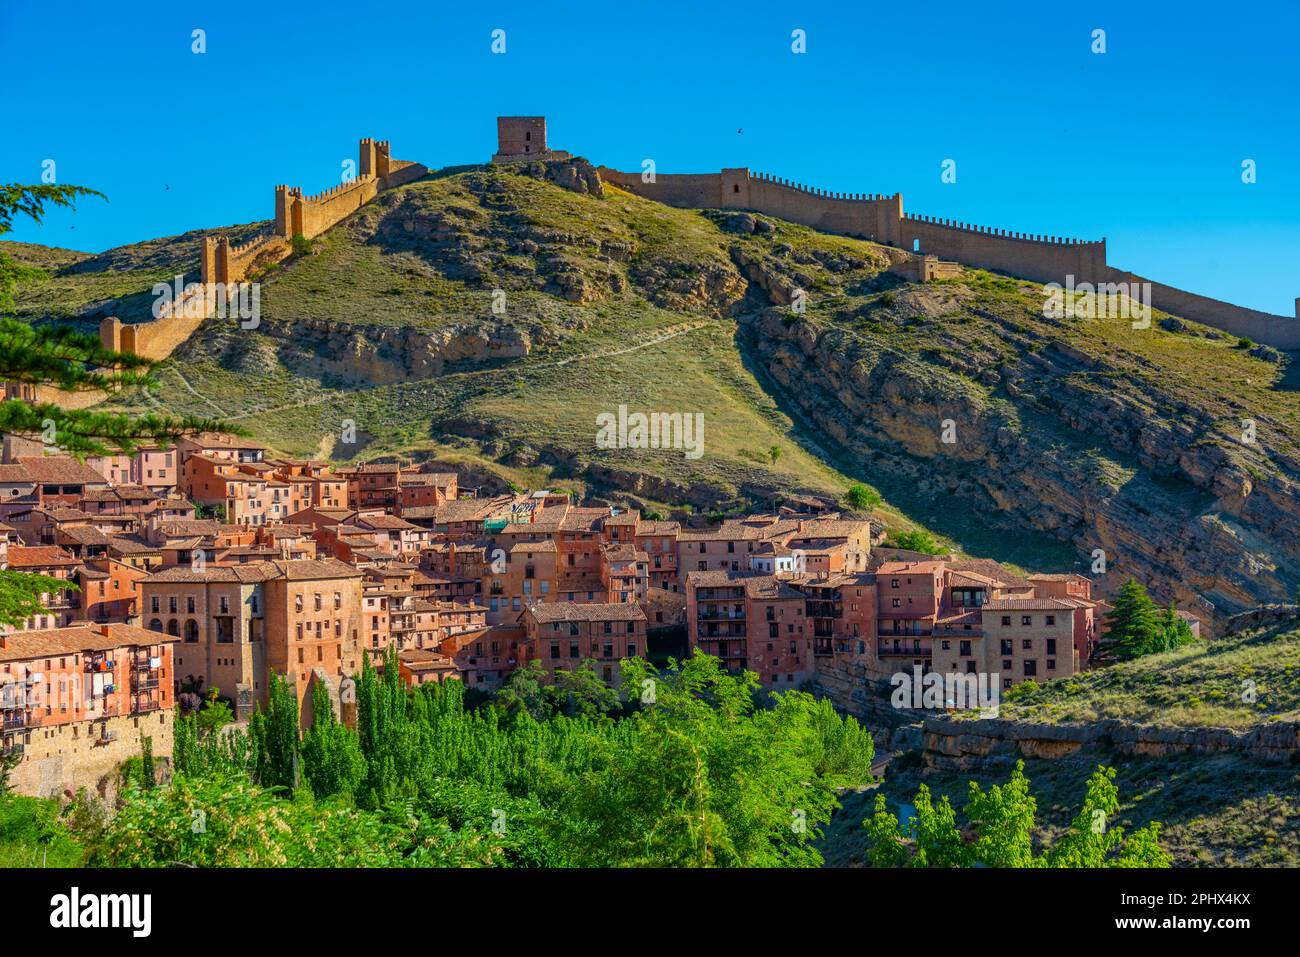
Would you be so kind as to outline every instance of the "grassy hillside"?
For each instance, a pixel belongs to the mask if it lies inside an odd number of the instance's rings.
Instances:
[[[1002,717],[1035,722],[1082,723],[1111,718],[1145,724],[1245,728],[1267,721],[1300,720],[1300,616],[1285,622],[1251,629],[1211,642],[1202,642],[1162,654],[1149,656],[1043,685],[1023,685],[1009,692],[1001,709]]]

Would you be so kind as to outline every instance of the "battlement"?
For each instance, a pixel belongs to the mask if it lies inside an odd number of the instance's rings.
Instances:
[[[1105,240],[1096,241],[1016,232],[1007,230],[964,223],[953,220],[921,215],[907,215],[902,218],[914,223],[936,225],[952,229],[1015,240],[1051,245],[1064,245],[1071,246],[1104,244]]]
[[[1283,349],[1300,349],[1300,297],[1296,301],[1296,316],[1279,316],[1230,304],[1151,281],[1108,265],[1105,241],[1015,231],[926,215],[905,215],[901,194],[834,192],[739,167],[706,174],[667,174],[658,172],[647,182],[640,173],[624,172],[601,166],[597,170],[603,182],[648,199],[683,208],[745,208],[824,231],[868,239],[911,253],[916,260],[905,267],[922,279],[954,276],[959,264],[988,269],[1042,283],[1090,283],[1133,282],[1151,283],[1153,305],[1160,310]]]

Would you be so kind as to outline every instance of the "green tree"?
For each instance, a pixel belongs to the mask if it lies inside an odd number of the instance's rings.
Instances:
[[[909,833],[904,834],[895,816],[887,812],[884,795],[877,795],[873,815],[863,821],[867,836],[867,858],[873,866],[957,867],[975,864],[996,867],[1170,867],[1171,859],[1159,843],[1160,824],[1154,822],[1126,837],[1123,829],[1109,824],[1119,807],[1118,789],[1114,785],[1115,770],[1101,765],[1089,779],[1083,804],[1068,833],[1044,854],[1034,855],[1033,840],[1037,807],[1021,762],[1017,763],[1007,783],[982,790],[976,782],[970,782],[963,828],[946,798],[934,807],[928,789],[923,784],[915,797],[917,814]]]
[[[285,678],[272,672],[269,685],[267,707],[256,712],[251,719],[249,729],[255,752],[254,764],[256,781],[264,788],[281,788],[291,792],[298,787],[299,709],[297,698],[293,688]]]
[[[354,794],[365,774],[366,765],[356,733],[337,720],[327,688],[323,682],[316,682],[313,687],[313,723],[303,735],[301,750],[303,776],[316,798]]]
[[[879,492],[861,483],[853,483],[844,494],[844,500],[850,509],[860,512],[868,511],[879,506],[883,500]]]
[[[1105,618],[1108,626],[1101,650],[1103,656],[1121,659],[1130,659],[1161,650],[1163,642],[1157,608],[1150,598],[1145,587],[1130,578],[1119,590],[1112,603],[1112,608]]]
[[[768,456],[772,464],[775,465],[781,457],[782,451],[779,447],[774,445],[769,448]]]
[[[141,784],[147,790],[152,789],[157,786],[156,768],[154,761],[151,736],[142,736],[141,743]]]
[[[1093,868],[1113,866],[1124,867],[1171,867],[1172,860],[1159,844],[1160,824],[1153,823],[1135,832],[1126,841],[1124,829],[1110,824],[1119,809],[1118,789],[1114,783],[1116,773],[1113,768],[1099,767],[1089,779],[1083,805],[1066,835],[1057,841],[1044,857],[1047,866]]]
[[[885,542],[885,547],[905,550],[934,555],[944,553],[945,549],[938,543],[928,531],[918,529],[914,530],[896,532]]]
[[[548,827],[569,861],[582,866],[794,866],[818,864],[821,856],[812,843],[838,803],[835,788],[868,779],[873,750],[870,735],[852,720],[838,717],[829,703],[795,691],[770,696],[770,707],[757,707],[758,681],[752,672],[728,675],[716,658],[698,654],[661,674],[640,658],[622,662],[623,683],[630,689],[652,688],[651,703],[617,725],[616,745],[603,751],[601,760],[569,780],[564,807]]]
[[[218,731],[233,722],[234,717],[228,705],[219,698],[219,688],[211,685],[206,692],[204,705],[196,717],[197,728],[203,737]]]

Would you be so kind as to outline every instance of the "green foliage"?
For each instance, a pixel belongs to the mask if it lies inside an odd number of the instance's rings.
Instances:
[[[293,235],[291,239],[291,246],[294,255],[300,257],[308,256],[312,254],[314,247],[313,240],[306,238],[303,234],[299,233]]]
[[[254,752],[254,778],[263,787],[272,789],[279,788],[292,791],[298,787],[298,771],[297,756],[299,739],[298,724],[299,705],[294,689],[283,676],[272,673],[268,691],[268,703],[265,710],[259,708],[250,721],[249,730]]]
[[[1120,589],[1112,603],[1112,609],[1107,616],[1109,626],[1102,649],[1102,655],[1125,660],[1167,651],[1196,642],[1187,622],[1178,615],[1172,602],[1163,612],[1159,611],[1144,587],[1130,578]]]
[[[37,867],[74,867],[80,865],[83,854],[82,848],[59,819],[58,801],[5,794],[0,796],[0,868]]]
[[[885,795],[877,795],[873,814],[863,822],[867,833],[869,862],[876,867],[964,867],[976,864],[994,867],[1170,867],[1171,859],[1159,843],[1160,824],[1153,823],[1126,837],[1124,830],[1109,823],[1120,807],[1114,769],[1100,766],[1088,781],[1084,802],[1068,833],[1042,854],[1035,854],[1032,842],[1038,803],[1030,793],[1023,762],[1018,762],[1006,784],[991,786],[987,792],[972,780],[962,826],[946,796],[935,807],[927,786],[921,785],[914,800],[916,813],[905,834],[896,816],[887,811]]]
[[[41,575],[17,572],[0,569],[0,623],[17,627],[33,616],[46,613],[45,596],[81,590],[75,582]]]
[[[219,698],[219,687],[211,686],[207,691],[204,705],[196,717],[196,722],[200,735],[204,736],[217,732],[234,721],[234,717],[228,705]]]
[[[0,186],[0,236],[10,233],[15,215],[23,215],[37,223],[42,222],[47,205],[68,208],[74,207],[76,200],[84,196],[97,196],[104,199],[102,194],[92,189],[73,185],[30,185],[9,184]],[[19,281],[37,277],[42,271],[18,265],[6,253],[0,252],[0,314],[12,311],[14,307],[13,293]]]
[[[880,506],[882,502],[882,498],[879,492],[861,483],[853,483],[844,494],[844,500],[850,509],[859,512],[864,512]]]
[[[772,695],[759,707],[756,675],[727,675],[715,659],[699,655],[661,675],[641,659],[623,662],[625,687],[656,690],[639,709],[619,705],[617,694],[598,681],[591,663],[544,682],[529,668],[484,707],[468,708],[466,690],[458,680],[404,688],[391,649],[381,675],[365,660],[357,684],[357,730],[339,724],[323,686],[313,688],[313,723],[299,743],[293,690],[277,677],[247,736],[231,730],[201,735],[194,715],[177,721],[173,783],[147,791],[133,779],[124,787],[124,810],[106,828],[79,827],[94,864],[144,866],[181,862],[210,866],[493,864],[515,866],[607,865],[798,866],[821,861],[813,842],[837,805],[836,788],[868,779],[873,752],[871,738],[857,723],[801,692]],[[320,818],[320,834],[299,848],[314,818]],[[207,821],[202,834],[190,831],[194,820]],[[294,788],[294,766],[300,768],[303,787]]]
[[[625,686],[653,690],[653,701],[617,727],[625,737],[598,765],[574,778],[565,812],[550,820],[553,835],[566,858],[581,866],[806,866],[820,863],[820,855],[811,843],[836,806],[835,787],[867,779],[873,752],[870,735],[852,720],[838,717],[829,703],[795,691],[773,696],[770,708],[756,707],[757,677],[749,671],[735,677],[724,672],[716,658],[698,654],[663,674],[639,659],[622,663]]]
[[[305,732],[301,745],[302,768],[305,780],[317,798],[353,795],[365,775],[366,763],[356,734],[338,722],[326,686],[320,681],[313,686],[313,725]]]
[[[885,542],[885,547],[912,551],[932,555],[944,554],[947,550],[938,543],[928,531],[918,529],[914,530],[896,532]]]
[[[237,775],[225,773],[199,778],[179,776],[170,787],[151,790],[131,789],[122,807],[101,831],[86,834],[91,841],[88,865],[102,867],[155,867],[159,866],[244,867],[464,866],[489,863],[501,853],[487,834],[453,832],[444,824],[410,808],[396,807],[376,813],[362,811],[342,803],[313,801],[308,794],[285,800]]]

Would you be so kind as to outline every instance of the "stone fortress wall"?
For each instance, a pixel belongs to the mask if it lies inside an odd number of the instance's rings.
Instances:
[[[821,230],[868,239],[925,255],[930,255],[1039,282],[1064,284],[1072,274],[1075,284],[1151,282],[1151,305],[1163,311],[1282,349],[1300,349],[1300,297],[1296,301],[1296,316],[1281,316],[1246,308],[1156,282],[1108,265],[1105,239],[1090,241],[1055,236],[1027,234],[932,217],[905,214],[901,194],[888,195],[829,192],[737,167],[710,174],[656,174],[653,182],[642,182],[642,174],[598,167],[601,180],[638,195],[676,207],[748,209]]]
[[[1108,265],[1105,239],[1094,241],[1018,232],[905,213],[901,194],[834,193],[742,168],[730,168],[708,174],[657,174],[652,182],[643,182],[641,173],[597,167],[603,182],[675,207],[748,209],[825,231],[868,239],[919,255],[918,276],[948,274],[939,258],[1040,282],[1111,283],[1151,282],[1152,305],[1162,311],[1282,349],[1300,349],[1300,297],[1296,301],[1296,316],[1281,316],[1242,307],[1160,283]],[[224,236],[205,237],[201,258],[201,288],[151,323],[127,325],[110,316],[101,323],[101,338],[106,348],[133,352],[154,360],[165,358],[215,310],[213,283],[234,284],[291,254],[294,235],[312,239],[374,199],[380,191],[414,181],[430,171],[419,163],[392,159],[389,141],[361,140],[358,174],[350,181],[309,197],[298,187],[276,186],[273,229],[237,247]],[[545,117],[498,117],[498,148],[493,164],[570,159],[571,154],[548,147]]]
[[[380,191],[415,181],[430,172],[423,164],[392,159],[389,141],[360,140],[358,172],[355,178],[316,195],[306,196],[300,188],[279,185],[275,187],[275,215],[272,229],[237,247],[225,235],[204,237],[200,258],[200,286],[177,301],[172,301],[154,322],[125,324],[115,317],[108,317],[100,323],[100,339],[105,348],[120,352],[130,352],[157,361],[165,358],[192,334],[218,308],[216,283],[226,287],[244,281],[256,270],[286,259],[292,252],[292,238],[297,235],[313,239],[375,198]]]

